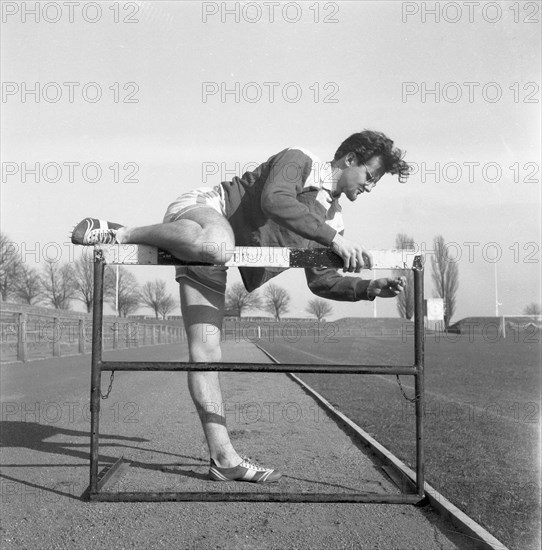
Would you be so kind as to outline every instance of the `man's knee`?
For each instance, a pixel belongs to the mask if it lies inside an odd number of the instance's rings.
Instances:
[[[203,229],[201,247],[201,253],[206,262],[218,265],[223,265],[233,256],[235,249],[235,240],[233,230],[228,221],[224,218],[216,217],[213,224],[206,224]]]
[[[235,250],[235,245],[233,239],[226,235],[225,235],[211,239],[204,239],[201,245],[201,256],[203,262],[215,265],[224,265],[232,258]]]
[[[199,224],[202,231],[195,243],[191,243],[198,249],[196,253],[204,262],[219,265],[225,264],[233,255],[235,247],[235,239],[232,227],[226,218],[211,208],[197,208],[190,211],[185,215],[185,219],[189,219]]]

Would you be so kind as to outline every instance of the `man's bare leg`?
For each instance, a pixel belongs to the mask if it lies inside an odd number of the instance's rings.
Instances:
[[[180,278],[181,309],[188,339],[190,362],[219,362],[221,358],[221,349],[220,345],[222,321],[224,312],[224,295],[204,287],[186,278]],[[223,403],[218,372],[188,372],[188,387],[200,418],[209,449],[210,457],[221,467],[235,467],[243,460],[235,450],[230,440],[223,411]]]
[[[144,244],[154,246],[168,251],[180,259],[191,261],[202,261],[208,263],[224,264],[233,254],[234,240],[233,230],[225,218],[213,209],[209,208],[200,208],[187,212],[182,219],[172,222],[140,227],[122,227],[117,231],[116,238],[120,244]]]
[[[233,232],[227,220],[212,208],[198,208],[184,214],[182,219],[173,222],[143,227],[125,227],[117,231],[117,240],[122,243],[147,244],[167,250],[182,259],[193,260],[203,260],[202,253],[208,250],[231,251],[234,246]],[[179,281],[180,285],[181,308],[189,345],[189,358],[191,362],[219,362],[221,358],[221,349],[220,345],[225,296],[223,292],[214,291],[183,276]],[[217,371],[209,372],[188,372],[188,387],[200,418],[211,456],[219,467],[236,467],[242,460],[231,443],[223,414],[222,395]],[[216,263],[224,263],[227,258],[215,258]]]
[[[281,473],[261,466],[238,454],[231,443],[227,429],[218,372],[188,372],[188,386],[193,400],[200,417],[211,459],[209,478],[216,481],[232,480],[270,483],[278,481],[281,477]],[[217,362],[221,360],[221,329],[224,311],[225,293],[212,290],[198,282],[187,277],[180,277],[181,308],[188,338],[190,361]]]
[[[182,314],[188,339],[190,362],[219,362],[221,358],[221,331],[224,312],[226,283],[224,263],[233,255],[235,241],[232,228],[224,216],[212,208],[199,207],[182,215],[181,220],[144,227],[124,227],[119,224],[93,218],[85,218],[73,229],[72,243],[89,246],[97,244],[145,244],[158,247],[169,251],[181,260],[202,261],[219,267],[193,267],[179,270]],[[189,390],[201,420],[211,459],[209,478],[216,481],[228,481],[277,482],[281,477],[281,473],[261,466],[238,454],[231,443],[223,414],[223,402],[217,371],[188,373]]]

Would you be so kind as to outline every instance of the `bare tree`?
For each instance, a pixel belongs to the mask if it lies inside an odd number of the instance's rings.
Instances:
[[[315,316],[318,322],[324,320],[325,316],[333,313],[333,309],[331,305],[328,301],[321,299],[316,298],[309,301],[306,310],[309,313]]]
[[[397,308],[401,317],[410,320],[414,314],[414,278],[412,270],[405,271],[401,270],[394,270],[394,276],[399,277],[401,276],[406,277],[406,286],[403,292],[397,296]],[[400,233],[396,235],[395,244],[396,249],[411,253],[414,249],[414,239],[406,234]]]
[[[533,302],[532,302],[524,308],[524,312],[523,310],[524,315],[541,315],[542,310],[540,304]]]
[[[74,269],[75,299],[82,301],[85,305],[88,313],[92,312],[93,296],[93,282],[94,262],[92,257],[90,254],[83,252],[81,256],[74,262]]]
[[[94,280],[94,261],[92,253],[86,251],[90,249],[84,249],[83,253],[74,263],[74,270],[75,298],[85,304],[88,314],[92,311],[93,302]],[[104,297],[111,291],[110,287],[113,282],[112,278],[106,276],[104,279]]]
[[[431,257],[432,271],[432,279],[435,286],[434,297],[444,299],[444,319],[445,327],[448,327],[455,311],[456,297],[459,284],[459,273],[458,266],[454,258],[449,258],[448,251],[443,235],[435,237],[433,243],[434,253]]]
[[[273,315],[276,321],[280,321],[282,315],[288,312],[289,308],[289,303],[291,299],[289,294],[286,290],[271,283],[265,288],[263,305],[264,309]]]
[[[119,266],[118,275],[118,312],[120,316],[125,317],[138,310],[141,303],[141,297],[138,284],[134,275],[125,268]],[[116,303],[116,267],[106,268],[106,277],[107,283],[105,291],[109,303],[115,307]]]
[[[7,301],[10,297],[15,295],[16,291],[16,283],[19,271],[20,271],[22,264],[18,251],[18,247],[15,243],[10,241],[8,236],[4,233],[0,233],[0,293],[2,301]]]
[[[171,295],[167,293],[166,286],[166,281],[158,279],[152,282],[148,281],[143,286],[141,292],[141,299],[142,303],[152,309],[155,313],[156,318],[158,319],[160,314],[165,319],[168,313],[174,310],[176,306],[176,301]]]
[[[167,294],[160,303],[159,308],[159,312],[162,316],[163,319],[166,319],[167,315],[177,307],[177,302],[171,294]]]
[[[141,290],[141,299],[142,303],[150,308],[154,311],[156,319],[159,319],[160,304],[166,294],[166,282],[163,280],[158,280],[152,281],[147,281],[143,286]]]
[[[42,285],[39,274],[37,269],[21,264],[21,266],[15,284],[15,293],[18,299],[25,303],[31,305],[39,303],[42,298]]]
[[[61,264],[58,262],[47,260],[44,265],[41,280],[43,291],[44,300],[57,309],[69,309],[71,300],[75,298],[75,281],[74,270],[70,264]]]
[[[240,282],[235,283],[226,291],[226,296],[225,308],[228,314],[241,318],[243,311],[253,309],[259,309],[261,306],[261,300],[260,295],[256,292],[249,293],[245,288],[245,286]]]

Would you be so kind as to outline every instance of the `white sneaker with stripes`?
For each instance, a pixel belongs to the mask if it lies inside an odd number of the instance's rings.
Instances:
[[[88,217],[81,221],[73,230],[71,238],[73,244],[92,246],[98,244],[118,244],[116,237],[117,230],[122,227],[122,225],[98,219]]]
[[[210,479],[216,481],[243,481],[259,483],[269,483],[276,482],[282,477],[281,473],[275,470],[262,467],[253,461],[246,457],[242,457],[243,459],[239,465],[229,468],[222,468],[218,466],[212,458],[209,473]]]

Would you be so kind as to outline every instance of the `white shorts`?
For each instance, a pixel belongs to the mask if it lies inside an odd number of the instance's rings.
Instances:
[[[226,215],[226,200],[224,196],[224,189],[221,184],[214,187],[199,187],[185,193],[178,197],[169,205],[164,218],[164,223],[173,222],[191,210],[204,207],[211,208],[224,216]]]
[[[224,217],[226,212],[224,191],[221,185],[213,187],[202,187],[184,193],[173,202],[169,206],[164,217],[163,223],[169,223],[181,219],[184,214],[197,208],[208,207],[212,208]],[[223,266],[176,266],[176,271],[175,278],[178,282],[182,278],[186,278],[212,291],[224,294],[226,290],[227,267]]]

